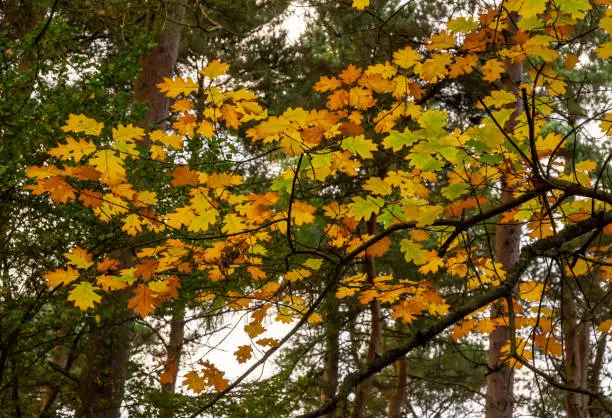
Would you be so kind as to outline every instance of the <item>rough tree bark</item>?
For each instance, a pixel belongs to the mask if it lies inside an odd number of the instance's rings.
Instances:
[[[129,314],[120,308],[123,304],[121,300],[131,296],[132,289],[128,288],[116,292],[112,295],[113,315],[109,321],[104,321],[93,331],[88,344],[88,362],[81,378],[81,389],[78,396],[81,402],[79,416],[93,416],[103,418],[119,418],[121,404],[126,378],[126,364],[129,357],[129,337],[132,321],[128,318]],[[163,77],[169,77],[173,74],[178,55],[181,30],[181,25],[176,23],[182,21],[185,11],[186,0],[180,0],[168,4],[165,15],[157,16],[154,21],[157,30],[156,41],[157,45],[143,59],[141,72],[136,80],[134,100],[144,102],[149,108],[140,125],[144,126],[158,124],[169,116],[169,100],[158,91],[156,84],[163,81]],[[172,322],[178,329],[171,330],[171,335],[182,335],[183,320]],[[124,268],[131,266],[133,261],[130,256],[121,260]],[[178,361],[181,344],[176,344],[174,358]],[[174,385],[166,385],[166,390],[174,389]]]
[[[156,37],[156,46],[142,59],[142,70],[136,81],[134,99],[147,104],[148,110],[140,124],[146,126],[160,123],[168,117],[170,101],[166,96],[160,93],[156,85],[163,81],[163,77],[170,77],[173,73],[178,57],[182,25],[176,23],[184,20],[186,0],[178,0],[168,5],[165,16],[159,16],[155,19],[155,23],[158,27],[158,33]]]
[[[485,411],[486,418],[512,418],[513,412],[513,369],[505,366],[502,362],[504,355],[501,351],[502,347],[510,340],[512,330],[506,325],[499,326],[491,333],[489,341],[488,360],[489,372],[487,376],[487,387]],[[495,261],[501,264],[505,271],[510,271],[519,260],[520,250],[521,226],[516,223],[498,223],[496,227],[495,244]],[[516,125],[516,117],[524,110],[518,89],[523,77],[523,67],[521,63],[512,63],[506,60],[505,65],[506,72],[502,80],[502,86],[504,90],[513,92],[517,98],[515,111],[504,129],[510,133]],[[501,204],[511,201],[514,195],[510,176],[505,176],[501,181]],[[519,17],[514,15],[508,19],[508,30],[503,33],[507,44],[513,44],[512,36],[516,33],[516,25]],[[493,304],[491,311],[491,319],[503,318],[507,313],[506,302],[502,300]]]
[[[170,324],[170,331],[166,362],[167,368],[172,374],[172,382],[162,383],[162,393],[171,394],[175,393],[176,387],[176,380],[182,354],[184,335],[184,326],[185,308],[182,306],[175,306],[173,312]],[[163,408],[160,412],[161,416],[166,418],[174,416],[174,411],[170,408]]]
[[[401,357],[401,358],[395,361],[394,365],[396,373],[396,384],[390,396],[388,406],[387,414],[388,418],[402,418],[402,408],[404,404],[406,396],[408,374],[407,365],[408,367],[406,355]],[[396,324],[396,330],[400,336],[404,331],[405,325],[399,321]],[[400,340],[399,336],[397,340]]]
[[[605,352],[606,352],[608,335],[603,333],[597,343],[595,357],[589,373],[589,385],[588,389],[593,393],[601,393],[601,374],[603,369]],[[606,412],[602,406],[599,399],[593,396],[594,397],[589,397],[588,409],[590,413],[590,418],[602,418],[605,416]]]
[[[583,319],[576,300],[579,296],[576,291],[576,286],[571,282],[575,279],[564,275],[564,280],[562,292],[562,324],[564,340],[564,364],[566,384],[572,387],[586,388],[588,372],[589,348],[589,322]],[[588,418],[588,395],[569,391],[564,391],[564,403],[568,418]]]
[[[380,350],[382,339],[380,303],[376,298],[369,303],[369,307],[371,320],[370,337],[366,359],[366,364],[374,360]],[[371,388],[372,383],[371,379],[365,379],[357,388],[351,414],[351,418],[360,418],[364,416],[367,398]],[[366,255],[364,262],[364,270],[366,274],[368,283],[373,285],[376,274],[376,269],[374,256],[370,255]],[[367,233],[373,236],[376,232],[376,225],[377,217],[373,214],[367,223]]]
[[[325,315],[325,353],[323,361],[323,386],[320,398],[320,404],[323,405],[334,397],[337,389],[339,374],[339,362],[340,352],[339,339],[340,319],[339,302],[333,293],[330,294],[323,306],[323,311]],[[324,414],[321,418],[331,418],[334,414]]]

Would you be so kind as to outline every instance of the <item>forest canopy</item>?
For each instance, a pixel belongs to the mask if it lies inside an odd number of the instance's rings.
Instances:
[[[401,417],[512,416],[597,418],[612,415],[612,258],[612,174],[610,170],[612,125],[612,11],[610,0],[425,1],[420,3],[395,0],[214,1],[10,0],[0,4],[0,416],[187,417]]]

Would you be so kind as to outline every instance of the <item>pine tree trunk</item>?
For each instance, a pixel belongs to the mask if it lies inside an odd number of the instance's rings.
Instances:
[[[504,355],[501,350],[510,340],[512,330],[507,326],[499,326],[490,334],[488,356],[488,365],[490,370],[487,376],[487,387],[485,411],[486,418],[511,418],[513,414],[513,382],[514,378],[513,369],[504,366],[502,362]],[[515,223],[500,224],[496,225],[495,248],[495,261],[501,263],[505,271],[510,271],[519,260],[520,250],[521,226]],[[523,66],[519,63],[512,63],[505,61],[505,68],[506,72],[502,81],[503,90],[514,92],[517,98],[515,110],[504,130],[511,132],[516,125],[516,117],[523,111],[523,107],[518,88],[522,80]],[[509,184],[510,178],[505,176],[501,181],[501,205],[513,199],[513,187]],[[516,23],[519,17],[514,15],[507,20],[508,30],[504,32],[506,43],[513,44],[512,38],[516,32]],[[504,301],[499,301],[492,305],[491,314],[492,319],[500,318],[507,314]]]
[[[369,303],[369,307],[371,320],[370,337],[366,359],[366,364],[374,360],[377,354],[380,350],[382,339],[380,303],[376,298]],[[355,398],[351,414],[351,418],[360,418],[364,416],[367,399],[372,384],[371,379],[366,379],[356,388]],[[366,274],[368,283],[373,285],[376,274],[376,269],[373,255],[367,255],[364,261],[364,270]],[[372,235],[376,233],[376,216],[373,214],[367,223],[367,232]]]
[[[332,291],[328,297],[323,307],[325,318],[325,353],[323,361],[323,385],[320,400],[321,406],[333,398],[336,392],[339,378],[339,361],[340,353],[339,338],[340,320],[339,303]],[[334,415],[332,413],[321,416],[323,418],[330,418]]]
[[[165,16],[159,16],[154,23],[159,26],[159,31],[156,37],[156,46],[142,59],[142,70],[136,81],[134,99],[137,101],[147,103],[148,111],[141,123],[142,126],[156,125],[165,120],[169,114],[169,99],[158,91],[156,84],[163,82],[163,77],[172,77],[178,57],[182,25],[174,22],[182,22],[185,14],[186,0],[178,0],[169,5]]]
[[[184,335],[184,328],[185,306],[174,306],[173,314],[170,325],[170,334],[166,362],[166,367],[172,374],[172,381],[167,383],[162,383],[162,393],[169,394],[174,394],[176,387],[176,380],[181,359]],[[174,411],[170,408],[165,408],[160,411],[162,417],[167,418],[174,416]]]
[[[572,284],[573,277],[564,277],[565,281],[562,292],[562,323],[564,339],[564,365],[566,381],[567,385],[578,388],[586,388],[589,353],[588,326],[581,318],[576,302],[578,296],[575,291],[577,289]],[[564,391],[564,403],[568,418],[588,418],[588,396],[583,394],[569,391]]]
[[[406,398],[407,382],[408,375],[407,372],[407,359],[405,355],[393,363],[396,371],[396,384],[389,399],[388,408],[388,418],[402,418],[401,412]],[[396,321],[396,330],[400,336],[406,326],[400,321]],[[400,340],[399,335],[397,340]]]
[[[80,407],[75,416],[79,417],[116,418],[121,417],[121,406],[127,374],[126,364],[129,358],[129,344],[132,328],[132,314],[124,308],[126,299],[131,296],[133,290],[129,287],[111,293],[108,298],[108,302],[100,307],[102,319],[90,332],[86,352],[86,362],[79,379],[78,398],[80,402]],[[111,254],[119,260],[121,269],[128,268],[133,265],[133,255],[128,252],[117,253]]]
[[[119,418],[127,372],[126,367],[129,356],[129,339],[133,320],[128,319],[131,314],[123,308],[125,299],[131,297],[132,289],[128,288],[114,292],[111,296],[113,302],[108,306],[101,308],[112,309],[111,320],[103,321],[90,335],[87,353],[88,362],[81,377],[81,386],[79,392],[81,406],[77,416],[90,416],[102,418]],[[169,100],[158,91],[156,84],[163,81],[163,77],[170,77],[173,73],[177,58],[180,39],[181,26],[175,22],[181,22],[184,16],[186,0],[181,0],[168,5],[165,16],[159,16],[156,20],[159,30],[156,39],[157,45],[143,59],[141,72],[136,81],[134,100],[146,102],[149,110],[139,125],[144,126],[158,123],[169,116]],[[123,252],[122,268],[130,267],[134,263],[130,256]],[[177,334],[183,334],[181,329]],[[176,350],[180,350],[180,343]]]
[[[512,330],[506,325],[497,327],[491,334],[489,340],[488,363],[491,370],[487,376],[486,411],[486,418],[512,418],[513,412],[513,369],[503,365],[502,360],[504,356],[501,350],[510,340]],[[504,270],[509,271],[519,258],[521,229],[520,224],[498,224],[496,230],[496,253],[495,260],[503,265]],[[500,318],[507,314],[505,301],[498,301],[493,306],[491,312],[491,319]],[[513,193],[502,180],[502,204],[512,199]]]
[[[595,356],[589,375],[589,390],[593,393],[600,393],[601,391],[600,382],[604,364],[604,358],[607,346],[608,334],[602,334],[597,344]],[[602,407],[599,399],[593,396],[589,398],[588,410],[589,410],[591,418],[603,418],[605,415],[605,411]]]

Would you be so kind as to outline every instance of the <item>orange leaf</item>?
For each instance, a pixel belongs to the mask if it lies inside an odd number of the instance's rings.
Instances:
[[[52,287],[56,287],[60,285],[66,285],[74,281],[79,277],[80,273],[76,270],[69,267],[68,270],[61,269],[57,269],[44,275],[43,277],[47,282],[47,286]]]
[[[152,291],[149,287],[144,284],[140,284],[135,290],[136,294],[128,301],[128,308],[139,314],[143,318],[144,318],[154,311],[156,307],[160,306],[160,301]]]
[[[356,82],[362,73],[362,69],[351,64],[346,68],[339,74],[339,78],[341,79],[343,83],[348,85]]]
[[[240,363],[244,363],[250,359],[252,358],[252,347],[249,345],[242,345],[238,347],[238,348],[234,353],[239,364]]]

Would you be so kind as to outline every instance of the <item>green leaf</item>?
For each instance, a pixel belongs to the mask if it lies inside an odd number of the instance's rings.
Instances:
[[[89,308],[93,308],[95,303],[99,303],[101,299],[101,296],[94,292],[101,289],[99,287],[95,286],[88,282],[81,282],[76,285],[70,293],[67,299],[70,301],[74,301],[75,306],[84,311]]]
[[[555,0],[555,3],[561,11],[567,13],[571,14],[572,19],[579,19],[583,17],[587,11],[591,9],[591,6],[589,0]]]
[[[422,265],[426,263],[426,255],[427,251],[423,249],[421,245],[415,242],[410,239],[403,239],[400,243],[400,249],[404,256],[405,260],[408,262],[413,262],[417,265]]]
[[[350,137],[343,139],[341,145],[342,149],[346,150],[350,152],[359,156],[364,159],[372,158],[373,156],[371,151],[375,151],[377,148],[375,144],[369,139],[365,139],[364,135],[360,135],[356,137]]]
[[[361,197],[355,197],[353,200],[354,203],[349,204],[349,215],[358,220],[363,219],[367,221],[373,214],[375,215],[379,213],[380,210],[384,204],[384,200],[380,198],[376,198],[369,196],[365,199]]]
[[[394,151],[398,151],[405,146],[409,146],[419,140],[419,137],[412,132],[406,128],[403,133],[398,131],[392,130],[390,131],[388,136],[383,139],[383,144],[387,149],[391,147]]]
[[[450,200],[454,200],[458,197],[464,194],[470,190],[470,185],[463,183],[457,184],[452,184],[442,189],[442,195]]]
[[[438,171],[444,166],[443,162],[439,161],[429,154],[410,154],[406,159],[413,165],[423,171],[433,172]]]

